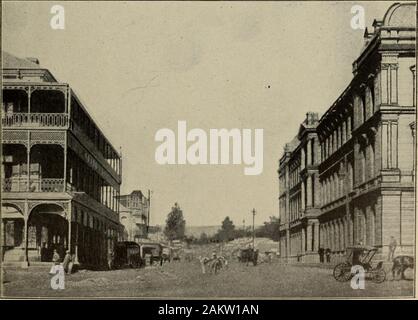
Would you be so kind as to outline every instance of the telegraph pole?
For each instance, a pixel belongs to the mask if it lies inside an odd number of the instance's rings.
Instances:
[[[152,190],[148,189],[148,208],[147,225],[147,238],[148,236],[149,229],[150,219],[150,215],[151,199],[151,191]]]
[[[255,219],[256,211],[254,207],[252,211],[253,219],[252,234],[252,246],[254,250],[255,247]]]

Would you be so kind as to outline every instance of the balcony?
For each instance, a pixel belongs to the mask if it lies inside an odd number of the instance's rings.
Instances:
[[[64,192],[64,179],[51,178],[35,179],[29,181],[29,189],[28,186],[28,182],[26,177],[19,176],[21,177],[4,178],[2,182],[2,191],[5,192]]]
[[[64,129],[68,128],[69,123],[69,119],[68,114],[64,113],[7,113],[2,113],[2,124],[3,128],[51,128],[55,128]]]

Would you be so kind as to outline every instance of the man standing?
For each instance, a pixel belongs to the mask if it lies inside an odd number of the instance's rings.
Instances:
[[[323,249],[322,247],[318,249],[319,259],[320,259],[320,263],[324,263],[324,250],[325,252],[324,247]]]
[[[391,240],[389,244],[389,248],[388,261],[392,261],[394,259],[394,255],[397,245],[396,239],[392,236],[391,235]]]
[[[109,250],[107,256],[107,261],[109,270],[112,270],[113,269],[114,259],[114,252],[111,250]]]
[[[325,251],[326,258],[326,262],[329,263],[331,262],[331,249],[329,248],[328,247]]]
[[[67,274],[71,274],[73,265],[72,258],[71,253],[70,255],[70,250],[67,250],[63,262],[63,266],[64,270]]]

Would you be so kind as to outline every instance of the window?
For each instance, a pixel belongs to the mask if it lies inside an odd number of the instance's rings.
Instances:
[[[310,164],[314,165],[315,163],[315,151],[314,153],[315,149],[315,139],[311,139],[310,144],[311,142],[311,161],[312,163]]]
[[[367,107],[365,94],[363,91],[363,94],[361,96],[361,107],[362,117],[362,121],[360,122],[364,123],[367,119]]]
[[[371,178],[373,178],[375,175],[374,171],[375,159],[375,151],[374,142],[373,140],[369,146],[369,173]]]
[[[366,180],[366,148],[363,148],[361,151],[361,182],[365,182]]]

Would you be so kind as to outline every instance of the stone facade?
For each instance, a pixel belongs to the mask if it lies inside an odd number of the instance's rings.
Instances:
[[[383,259],[387,256],[389,242],[393,236],[399,245],[395,254],[413,254],[415,239],[415,145],[416,87],[415,44],[415,5],[410,3],[391,5],[382,21],[373,21],[373,33],[365,32],[365,45],[360,55],[353,63],[353,79],[344,91],[320,119],[313,113],[308,113],[293,141],[285,146],[278,170],[280,189],[279,200],[281,223],[280,230],[281,256],[288,261],[319,262],[318,250],[330,248],[333,262],[340,260],[348,246],[360,244],[375,246],[379,249],[378,256]]]

